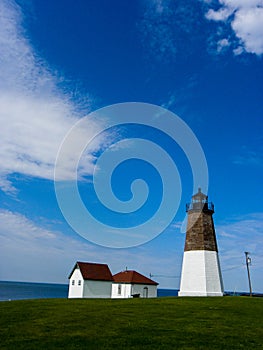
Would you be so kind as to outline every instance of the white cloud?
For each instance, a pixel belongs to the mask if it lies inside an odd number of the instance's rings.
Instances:
[[[241,46],[236,47],[238,48],[233,49],[234,56],[235,55],[237,56],[243,53],[244,52],[244,48]]]
[[[233,50],[234,54],[240,55],[244,51],[258,55],[263,54],[263,0],[219,0],[221,7],[216,10],[210,8],[206,14],[207,19],[215,21],[230,21],[231,27],[235,34],[238,41]]]
[[[0,5],[0,45],[1,49],[0,62],[0,121],[1,125],[0,132],[0,188],[7,192],[15,192],[14,186],[7,177],[11,174],[18,173],[48,179],[53,179],[54,164],[59,147],[66,133],[79,118],[78,107],[71,101],[71,97],[58,89],[58,83],[61,83],[61,79],[51,72],[36,54],[25,34],[22,24],[22,13],[18,5],[14,1],[1,0]],[[91,121],[89,130],[85,131],[92,136],[96,130],[96,124]],[[86,170],[90,171],[92,164],[93,158],[89,156],[86,160]],[[87,97],[86,105],[90,104]]]
[[[225,20],[232,14],[232,10],[231,10],[227,8],[222,8],[216,11],[212,9],[209,10],[206,15],[206,18],[210,20],[219,21]]]
[[[259,55],[263,54],[263,8],[256,7],[247,9],[244,8],[237,11],[234,19],[232,23],[232,27],[235,32],[237,37],[244,43],[245,51],[253,53]]]
[[[113,273],[117,272],[125,268],[134,269],[146,275],[151,274],[167,276],[166,278],[155,278],[161,283],[160,288],[178,288],[184,240],[183,236],[174,234],[175,231],[179,233],[178,222],[165,234],[157,247],[149,243],[140,247],[129,249],[109,249],[93,245],[77,236],[62,234],[59,228],[60,223],[52,223],[52,227],[57,224],[58,230],[50,229],[50,223],[46,223],[43,218],[38,225],[23,215],[6,210],[0,209],[0,238],[1,242],[0,255],[0,280],[11,280],[49,282],[65,282],[75,260],[108,263]],[[261,278],[263,262],[262,248],[263,242],[263,213],[257,213],[239,217],[233,218],[227,222],[216,225],[217,236],[221,266],[223,273],[224,284],[226,290],[247,291],[247,281],[244,251],[249,251],[252,259],[251,276],[254,291],[262,292],[262,278]],[[178,276],[178,278],[172,278],[168,276]]]
[[[23,215],[6,210],[0,209],[0,220],[1,224],[0,229],[1,246],[0,263],[1,267],[0,272],[0,279],[9,280],[59,282],[66,282],[68,271],[75,259],[83,259],[86,255],[90,259],[94,260],[95,250],[91,245],[87,250],[87,245],[57,231],[51,230],[39,224],[38,225]]]
[[[224,39],[219,40],[217,44],[217,51],[220,52],[224,50],[225,48],[229,47],[230,43],[228,39],[224,38]]]
[[[59,230],[50,229],[43,218],[41,224],[36,224],[25,216],[8,210],[0,209],[0,238],[1,242],[0,255],[0,280],[66,283],[68,274],[76,261],[86,261],[102,263],[107,263],[111,269],[112,273],[116,273],[125,268],[134,269],[146,275],[150,273],[159,274],[174,275],[175,271],[179,272],[178,267],[178,257],[175,253],[175,248],[172,248],[164,254],[161,250],[153,254],[150,245],[129,249],[110,249],[96,246],[75,236],[62,234]],[[162,287],[178,287],[178,279],[173,280],[161,279]],[[52,225],[57,224],[59,228],[60,223],[52,223]]]
[[[243,146],[240,151],[240,154],[234,156],[236,157],[233,158],[233,162],[235,165],[246,166],[246,165],[253,166],[262,166],[263,164],[263,157],[262,150],[258,148],[257,150],[248,149],[248,147],[244,146]]]
[[[24,216],[18,213],[14,213],[8,210],[1,209],[0,212],[1,230],[0,235],[3,237],[8,237],[13,240],[15,234],[16,239],[22,242],[28,238],[33,239],[37,239],[46,238],[50,239],[55,238],[55,234],[48,230],[40,227],[35,224]]]
[[[252,260],[251,273],[254,291],[258,292],[262,291],[262,285],[261,278],[263,262],[262,248],[263,242],[263,213],[255,213],[244,216],[234,218],[223,224],[216,225],[217,237],[224,282],[226,290],[230,290],[247,291],[247,279],[244,252],[249,250]]]
[[[223,5],[226,5],[230,7],[235,9],[244,8],[249,8],[258,6],[262,6],[263,5],[263,1],[261,0],[219,0],[219,3]]]

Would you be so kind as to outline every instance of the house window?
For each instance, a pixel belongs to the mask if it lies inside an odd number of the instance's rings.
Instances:
[[[81,283],[81,280],[78,280],[78,284],[80,287]]]
[[[121,295],[121,289],[122,285],[120,284],[118,284],[118,295]]]
[[[72,283],[71,283],[73,287],[75,284],[75,280],[72,280]]]

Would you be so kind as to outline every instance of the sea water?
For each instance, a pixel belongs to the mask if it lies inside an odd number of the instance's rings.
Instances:
[[[41,283],[19,282],[12,282],[0,281],[0,301],[15,300],[28,299],[51,298],[67,298],[68,294],[68,284],[57,284]],[[172,289],[157,289],[157,297],[172,296],[178,296],[178,290]]]
[[[66,298],[68,294],[68,285],[64,284],[55,284],[41,283],[19,282],[10,282],[0,281],[0,301],[11,300],[29,299],[48,298]]]

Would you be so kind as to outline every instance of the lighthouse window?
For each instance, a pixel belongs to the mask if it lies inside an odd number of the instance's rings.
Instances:
[[[81,283],[81,280],[78,280],[78,284],[80,287]]]
[[[72,280],[72,284],[74,287],[75,283],[75,280]]]

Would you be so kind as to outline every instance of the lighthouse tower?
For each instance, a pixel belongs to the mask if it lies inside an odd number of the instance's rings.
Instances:
[[[212,216],[214,212],[214,204],[208,202],[208,197],[202,193],[200,187],[197,194],[193,195],[191,203],[187,204],[187,209],[188,217],[186,237],[182,269],[179,296],[223,296],[223,284],[218,256],[218,252],[214,225]]]

